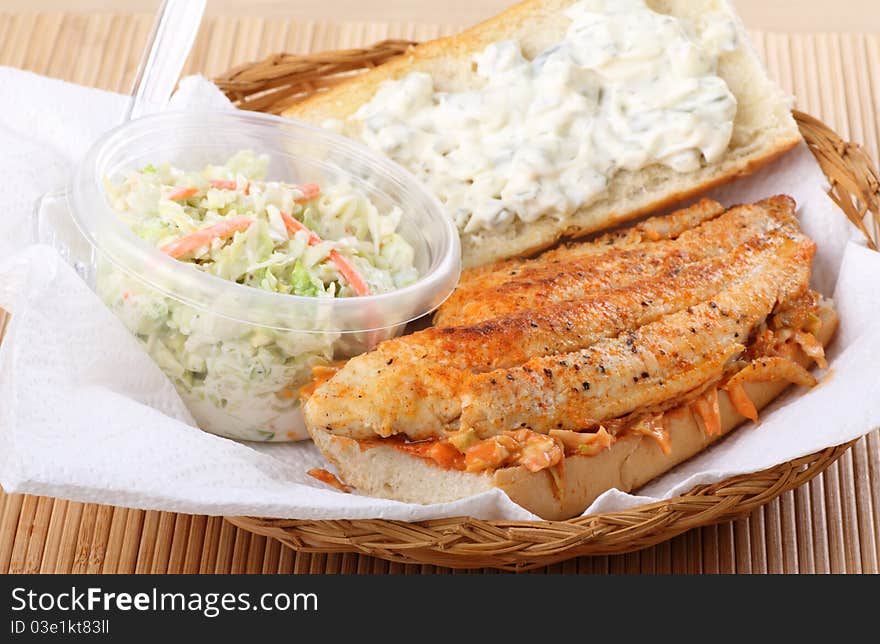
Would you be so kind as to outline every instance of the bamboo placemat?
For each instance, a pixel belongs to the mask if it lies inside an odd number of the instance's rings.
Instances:
[[[0,572],[199,572],[396,573],[419,574],[452,572],[435,566],[402,565],[355,554],[315,555],[295,553],[276,542],[236,528],[221,518],[138,510],[0,493]],[[693,530],[658,546],[624,556],[581,558],[536,571],[544,572],[618,573],[785,572],[878,572],[880,556],[880,434],[875,433],[862,440],[818,478],[736,522]],[[880,34],[754,34],[754,39],[773,76],[798,98],[798,108],[821,118],[845,138],[864,143],[871,156],[878,160],[880,100]],[[0,63],[123,93],[128,90],[153,19],[148,15],[36,13],[20,14],[0,13]],[[240,63],[284,50],[298,52],[353,47],[389,37],[422,40],[451,32],[450,26],[416,24],[296,22],[280,19],[214,17],[205,21],[185,71],[212,77]]]

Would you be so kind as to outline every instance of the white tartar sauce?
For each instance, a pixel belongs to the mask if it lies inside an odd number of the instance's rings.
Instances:
[[[416,72],[382,85],[373,98],[352,116],[349,124],[362,141],[410,170],[435,192],[463,232],[501,229],[517,219],[531,223],[543,217],[563,217],[602,198],[610,179],[621,170],[634,170],[660,163],[682,173],[719,160],[729,145],[737,106],[735,98],[717,72],[718,56],[737,47],[736,27],[722,14],[704,15],[699,29],[686,21],[652,11],[643,0],[582,0],[565,11],[571,22],[563,40],[529,60],[518,42],[511,39],[494,43],[473,57],[478,86],[468,91],[437,92],[430,74]]]

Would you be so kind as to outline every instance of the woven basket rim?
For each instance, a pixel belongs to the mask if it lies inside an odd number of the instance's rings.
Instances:
[[[685,494],[625,511],[592,514],[562,521],[497,521],[458,517],[410,522],[379,519],[326,520],[278,519],[241,516],[225,517],[236,526],[275,539],[294,549],[312,553],[357,552],[403,563],[424,563],[457,568],[492,567],[507,570],[522,570],[550,564],[576,556],[618,554],[654,545],[690,529],[736,518],[809,481],[830,466],[859,439],[855,439],[758,472],[734,476],[718,483],[698,485]],[[280,113],[299,100],[407,51],[415,42],[388,39],[365,48],[305,55],[281,54],[237,67],[214,80],[240,108]],[[865,237],[870,248],[878,250],[864,220],[870,216],[880,231],[880,179],[873,163],[861,145],[846,141],[817,118],[795,110],[794,116],[809,147],[830,182],[829,196]]]
[[[771,501],[781,494],[806,483],[829,467],[856,443],[856,439],[758,472],[738,475],[713,484],[698,485],[685,494],[623,511],[599,513],[558,521],[483,520],[468,516],[432,519],[412,522],[384,519],[281,519],[246,516],[225,516],[226,521],[251,532],[276,539],[295,550],[318,554],[354,552],[406,564],[431,564],[454,568],[495,568],[512,571],[522,571],[549,565],[578,556],[592,556],[628,553],[661,543],[693,528],[734,520]]]

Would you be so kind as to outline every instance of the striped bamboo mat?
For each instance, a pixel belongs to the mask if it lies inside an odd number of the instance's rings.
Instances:
[[[121,572],[446,573],[450,570],[431,566],[401,565],[355,554],[313,555],[295,553],[270,540],[235,528],[221,518],[136,510],[17,495],[0,494],[0,572]],[[693,530],[664,544],[628,555],[576,559],[537,572],[627,573],[632,572],[878,572],[880,555],[880,436],[876,432],[860,442],[821,476],[737,522]],[[864,143],[874,159],[878,159],[880,100],[880,34],[755,34],[754,39],[775,78],[798,97],[798,107],[823,119],[846,138]],[[146,15],[4,14],[0,12],[0,63],[123,93],[128,90],[153,19]],[[233,65],[284,50],[300,52],[356,46],[392,36],[422,40],[450,32],[450,28],[436,25],[302,22],[274,19],[221,17],[205,20],[186,72],[217,75]]]

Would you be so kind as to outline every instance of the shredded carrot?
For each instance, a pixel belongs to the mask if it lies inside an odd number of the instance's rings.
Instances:
[[[334,249],[330,251],[329,256],[345,279],[349,282],[357,294],[362,296],[369,295],[369,287],[360,274],[349,261]]]
[[[311,469],[306,473],[310,476],[326,484],[331,486],[344,493],[348,493],[349,489],[339,480],[337,476],[325,469],[315,468],[316,469]]]
[[[208,182],[214,189],[229,190],[237,190],[238,185],[236,180],[225,180],[213,179]],[[243,193],[248,196],[250,192],[250,182],[247,182],[244,187]]]
[[[727,383],[724,388],[727,392],[730,400],[737,412],[744,417],[756,423],[758,419],[758,414],[757,409],[740,382]]]
[[[237,189],[237,180],[229,180],[213,179],[209,180],[209,184],[216,189],[229,190],[233,190]]]
[[[436,462],[439,466],[448,469],[457,469],[464,457],[455,447],[448,443],[440,441],[435,441],[425,453],[425,457],[429,458]]]
[[[319,185],[315,183],[306,183],[295,187],[304,194],[301,198],[296,199],[296,203],[303,203],[316,198],[322,193]]]
[[[289,234],[292,235],[300,231],[306,232],[308,236],[309,245],[315,245],[321,242],[320,238],[303,224],[284,211],[280,211],[281,217]]]
[[[717,388],[713,387],[710,390],[691,403],[693,409],[702,420],[705,428],[706,434],[711,437],[720,436],[722,431],[719,406],[717,392]]]
[[[166,198],[173,201],[185,199],[195,196],[199,192],[197,187],[192,186],[185,186],[174,189]]]
[[[162,246],[160,250],[170,256],[176,259],[192,254],[198,249],[208,245],[215,239],[224,239],[230,237],[235,233],[245,230],[252,222],[251,218],[244,216],[236,216],[200,230],[195,231],[179,239]]]
[[[336,265],[340,273],[349,283],[357,294],[361,296],[369,295],[370,293],[368,286],[360,274],[348,260],[335,250],[331,250],[329,256],[330,260]],[[280,212],[281,216],[287,229],[289,234],[294,234],[299,231],[303,231],[308,235],[309,245],[313,246],[322,242],[321,238],[300,222],[281,210]]]

